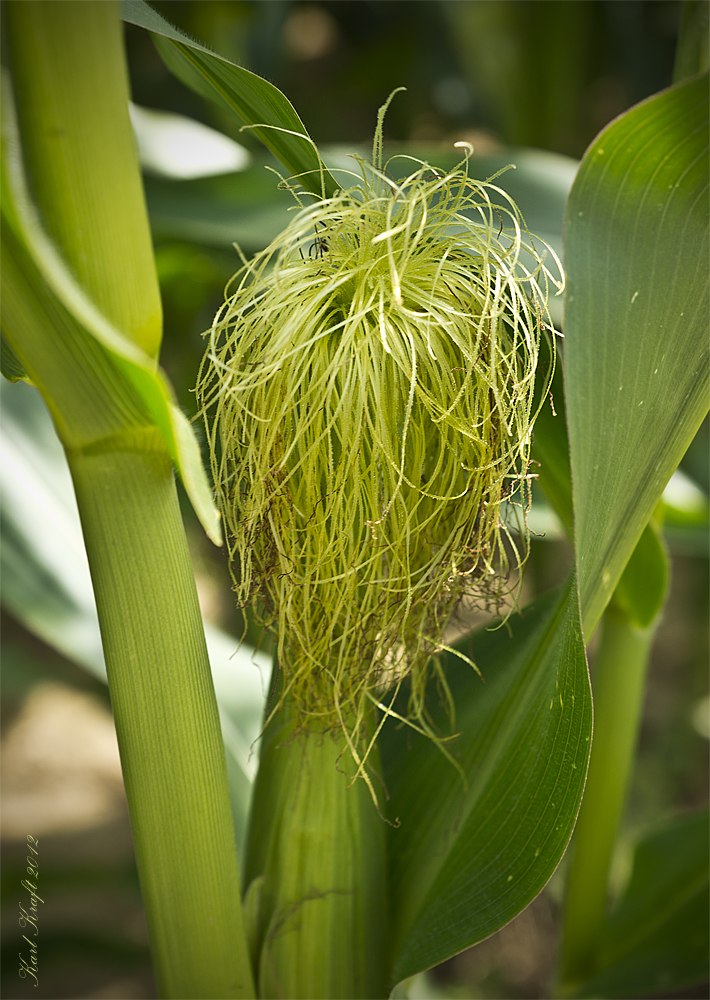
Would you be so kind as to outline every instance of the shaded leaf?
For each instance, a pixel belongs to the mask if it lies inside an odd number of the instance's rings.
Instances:
[[[710,8],[705,0],[684,0],[682,5],[673,77],[674,83],[708,69],[710,40],[708,29],[710,25]]]
[[[288,224],[290,217],[289,210],[296,203],[288,193],[278,190],[278,180],[260,164],[238,173],[206,178],[179,180],[148,176],[144,178],[147,205],[154,238],[161,240],[170,239],[193,242],[209,246],[229,248],[236,242],[246,254],[264,249]],[[235,253],[235,271],[239,262]]]
[[[432,741],[388,720],[380,742],[386,784],[391,796],[388,813],[401,824],[390,832],[391,900],[394,921],[393,984],[444,960],[493,933],[523,909],[543,887],[557,865],[571,835],[583,789],[591,737],[591,696],[579,621],[576,588],[572,582],[560,592],[541,599],[510,620],[511,637],[505,627],[479,633],[465,646],[486,679],[483,683],[468,665],[451,655],[446,674],[456,706],[456,739],[445,744],[466,775],[466,787],[458,771]],[[444,734],[449,724],[434,683],[428,701],[438,730]]]
[[[260,140],[285,166],[290,176],[297,177],[304,187],[320,196],[331,197],[339,186],[324,166],[299,116],[284,94],[268,81],[216,54],[172,26],[142,0],[122,0],[122,18],[152,32],[159,52],[171,71],[188,86],[203,96],[236,113],[246,125],[255,126],[252,130]]]
[[[95,603],[72,483],[64,454],[48,413],[37,391],[29,386],[1,383],[0,388],[0,407],[1,411],[0,450],[3,472],[0,489],[3,514],[0,541],[0,579],[3,605],[27,628],[48,644],[105,682],[106,675]]]
[[[541,406],[534,428],[533,436],[532,459],[540,465],[534,470],[545,495],[557,514],[569,538],[574,538],[571,474],[566,419],[563,378],[561,365],[559,357],[549,392],[549,400],[539,400],[539,387],[546,384],[546,366],[550,364],[549,349],[544,344],[540,369],[543,378],[537,377],[534,407]]]
[[[603,131],[586,155],[570,195],[565,230],[567,285],[565,328],[565,395],[570,439],[579,584],[585,633],[592,632],[665,486],[692,439],[708,407],[708,132],[708,87],[706,75],[674,87],[638,105]]]
[[[27,379],[27,373],[22,364],[8,343],[5,337],[0,336],[0,370],[2,374],[7,380],[12,382]]]
[[[709,936],[708,916],[710,903],[708,888],[708,812],[674,821],[664,829],[647,837],[636,849],[631,879],[626,892],[610,919],[601,951],[601,971],[576,993],[579,998],[610,997],[647,997],[659,993],[672,993],[707,980]]]
[[[669,579],[668,558],[662,541],[654,525],[650,522],[644,530],[624,570],[614,593],[614,603],[622,608],[634,624],[641,628],[647,628],[661,612],[666,596]]]

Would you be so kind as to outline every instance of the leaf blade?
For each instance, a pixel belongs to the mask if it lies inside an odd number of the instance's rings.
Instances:
[[[463,733],[449,748],[466,772],[470,785],[464,794],[459,775],[431,741],[386,727],[381,748],[386,783],[391,795],[390,816],[402,824],[390,832],[394,926],[393,984],[445,959],[495,932],[530,902],[552,874],[570,837],[582,794],[591,735],[591,697],[578,617],[576,588],[573,581],[559,594],[548,596],[511,620],[512,641],[504,629],[476,635],[469,651],[487,680],[484,687],[460,661],[448,663],[447,676],[457,703],[457,729]],[[444,715],[432,707],[437,723],[444,726]]]
[[[671,88],[636,107],[606,129],[588,151],[571,192],[565,229],[567,288],[565,332],[565,382],[574,489],[575,525],[580,593],[586,635],[592,632],[665,486],[707,411],[707,291],[708,283],[707,132],[708,100],[705,76]]]

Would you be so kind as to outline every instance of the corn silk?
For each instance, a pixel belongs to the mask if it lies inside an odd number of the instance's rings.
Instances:
[[[394,695],[408,678],[408,722],[439,740],[427,717],[423,692],[433,671],[446,683],[438,658],[443,630],[465,594],[498,608],[525,557],[535,377],[544,380],[538,399],[544,400],[552,370],[536,375],[542,336],[552,340],[547,303],[549,286],[563,287],[548,270],[513,201],[498,186],[468,176],[468,151],[459,167],[446,174],[418,160],[410,176],[395,182],[381,162],[381,111],[372,164],[358,160],[362,176],[349,188],[300,210],[282,234],[236,273],[212,327],[198,386],[210,447],[218,502],[223,515],[238,605],[251,605],[277,636],[282,698],[290,699],[299,728],[322,731],[340,726],[361,774],[374,736],[365,722],[371,702],[393,715]],[[510,531],[501,509],[518,509],[519,530]]]

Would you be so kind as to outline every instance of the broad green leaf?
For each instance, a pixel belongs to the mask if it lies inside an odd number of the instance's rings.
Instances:
[[[550,405],[543,405],[535,425],[532,455],[534,460],[539,462],[538,481],[559,517],[570,539],[574,538],[571,476],[568,439],[566,430],[564,394],[562,372],[558,363],[551,389],[552,401]],[[661,610],[666,595],[668,583],[668,563],[663,543],[655,527],[650,522],[644,530],[626,566],[615,591],[614,599],[636,625],[646,628]]]
[[[706,75],[676,86],[640,104],[606,128],[587,152],[570,195],[565,230],[567,285],[565,328],[565,387],[574,489],[575,529],[580,594],[585,634],[591,634],[675,467],[681,459],[708,408],[708,82]]]
[[[28,335],[44,336],[56,325],[73,342],[95,374],[100,367],[105,383],[105,396],[96,414],[105,409],[115,386],[118,394],[113,406],[111,430],[116,431],[120,425],[120,410],[131,414],[131,423],[141,420],[141,409],[158,429],[183,481],[186,491],[205,530],[217,545],[222,540],[219,519],[202,464],[199,448],[190,424],[175,402],[169,382],[155,361],[113,325],[88,297],[45,232],[29,196],[23,172],[19,147],[11,115],[6,111],[3,128],[3,159],[2,196],[4,269],[3,327],[15,348]],[[89,444],[92,432],[97,439],[103,431],[89,419],[90,399],[86,396],[87,418],[81,432]],[[68,397],[63,411],[69,415],[75,407]],[[76,389],[69,384],[64,388],[72,394]],[[82,396],[76,391],[76,404]]]
[[[266,80],[207,49],[172,26],[142,0],[122,0],[122,15],[124,20],[149,30],[153,35],[159,52],[171,71],[187,85],[205,97],[236,113],[284,165],[291,177],[298,178],[303,187],[324,198],[333,195],[339,186],[323,165],[316,148],[300,118],[284,94]]]
[[[660,993],[674,993],[707,979],[709,937],[708,916],[710,901],[708,890],[708,813],[683,817],[641,842],[635,853],[632,875],[626,892],[610,918],[601,952],[600,971],[577,992],[577,998],[647,997]]]
[[[461,735],[444,744],[465,775],[466,779],[430,740],[388,719],[380,741],[385,783],[389,793],[388,815],[400,824],[389,831],[393,938],[392,985],[439,962],[492,934],[524,908],[542,888],[558,864],[570,837],[583,791],[591,736],[591,696],[579,620],[576,588],[573,581],[560,592],[541,599],[510,620],[507,627],[479,633],[464,647],[484,676],[482,681],[469,665],[451,655],[445,669],[456,708],[455,731]],[[436,685],[432,683],[428,703],[436,728],[443,734],[451,729]]]

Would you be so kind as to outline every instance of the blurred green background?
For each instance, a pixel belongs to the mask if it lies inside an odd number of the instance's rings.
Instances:
[[[388,111],[384,135],[392,147],[448,163],[454,141],[470,140],[485,164],[517,160],[508,147],[528,146],[578,159],[598,131],[617,114],[670,83],[681,5],[677,0],[403,0],[158,0],[153,5],[166,19],[230,59],[269,79],[286,93],[330,162],[345,163],[342,149],[368,148],[378,108],[395,87],[406,86]],[[125,805],[111,741],[106,687],[32,635],[7,610],[3,615],[3,720],[5,816],[2,847],[3,989],[4,997],[146,998],[155,996]],[[146,32],[128,24],[126,41],[133,99],[141,107],[185,115],[227,134],[252,152],[252,166],[244,171],[184,181],[149,172],[145,178],[165,314],[165,340],[161,358],[186,412],[194,414],[193,388],[207,330],[238,262],[232,239],[248,253],[263,247],[288,217],[289,196],[276,191],[276,178],[262,167],[271,161],[233,119],[183,86],[166,69]],[[698,516],[669,515],[665,533],[673,558],[673,587],[654,651],[637,766],[613,875],[622,886],[635,836],[650,825],[707,802],[707,728],[708,538],[706,505]],[[411,998],[545,998],[554,961],[562,875],[559,870],[546,890],[523,914],[492,938],[408,985]],[[183,506],[205,618],[237,636],[243,624],[233,607],[223,552],[209,545],[185,502]],[[17,954],[22,941],[17,917],[27,832],[40,840],[41,915],[39,988],[17,977]],[[570,563],[570,550],[536,496],[537,525],[549,525],[545,537],[534,537],[525,582],[525,601],[562,580]],[[682,469],[708,497],[708,430],[706,424],[686,456]],[[572,178],[574,163],[542,159]],[[674,996],[707,997],[707,985]],[[553,215],[559,241],[561,210]]]

